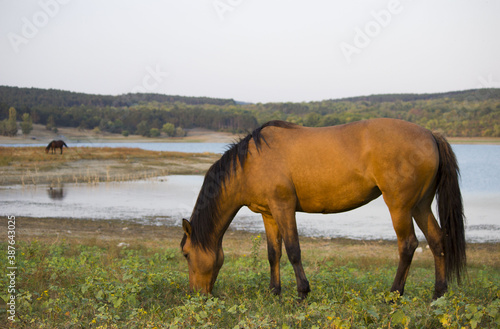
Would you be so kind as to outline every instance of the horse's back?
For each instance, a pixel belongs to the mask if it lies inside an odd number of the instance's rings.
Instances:
[[[336,126],[316,128],[296,126],[295,128],[289,129],[270,127],[263,133],[265,139],[269,146],[263,155],[263,160],[270,158],[281,166],[292,166],[306,168],[313,175],[334,168],[339,175],[343,171],[365,171],[375,166],[382,166],[386,167],[395,161],[407,160],[418,164],[428,157],[436,160],[437,152],[434,140],[430,131],[417,125],[405,121],[393,119],[373,119]]]

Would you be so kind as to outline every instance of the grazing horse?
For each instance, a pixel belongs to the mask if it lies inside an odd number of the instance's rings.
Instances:
[[[459,171],[455,155],[444,137],[412,123],[393,119],[374,119],[331,127],[310,128],[280,121],[268,122],[232,146],[207,172],[190,220],[183,219],[184,235],[180,246],[188,263],[190,289],[210,294],[224,259],[222,244],[223,235],[240,208],[245,205],[254,212],[262,214],[266,232],[270,269],[270,290],[276,294],[281,293],[280,260],[282,253],[282,240],[295,273],[299,298],[304,299],[311,290],[301,262],[301,252],[295,216],[296,211],[312,213],[336,213],[351,210],[366,204],[382,195],[389,210],[396,235],[399,254],[399,263],[391,290],[403,294],[410,263],[418,243],[414,230],[414,220],[425,236],[434,257],[435,269],[434,299],[442,296],[447,290],[447,281],[455,277],[459,283],[466,263],[463,205],[458,180]],[[440,226],[431,211],[431,203],[436,195]]]
[[[63,140],[52,140],[48,145],[45,150],[47,154],[51,149],[53,155],[55,153],[55,149],[59,148],[61,150],[60,154],[64,153],[63,152],[63,149],[64,145],[67,149],[68,147]]]

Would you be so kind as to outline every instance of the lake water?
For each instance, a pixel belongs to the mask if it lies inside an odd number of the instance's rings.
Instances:
[[[26,188],[18,186],[0,188],[0,213],[2,217],[9,215],[37,217],[81,218],[98,220],[105,219],[113,219],[161,225],[180,225],[182,217],[189,218],[203,180],[203,176],[168,176],[150,180],[92,185],[84,184],[67,184],[63,187],[50,189],[46,186]],[[500,145],[453,145],[462,173],[461,187],[467,219],[466,239],[471,242],[500,242]],[[346,213],[328,215],[297,213],[298,228],[301,235],[319,237],[343,237],[357,239],[379,239],[392,240],[396,238],[387,208],[381,197],[365,206]],[[264,229],[261,217],[244,207],[231,224],[231,228],[263,233]],[[137,144],[143,148],[154,146],[161,150],[163,143]],[[207,145],[203,143],[167,143],[185,147],[194,144]],[[221,153],[226,148],[226,144],[217,144]],[[424,241],[423,235],[417,230],[419,240]],[[198,152],[215,151],[206,148]],[[125,147],[123,143],[113,143]]]

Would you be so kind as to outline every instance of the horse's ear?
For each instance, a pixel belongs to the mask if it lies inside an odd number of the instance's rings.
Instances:
[[[192,228],[190,222],[188,220],[184,219],[183,218],[183,222],[182,225],[183,229],[187,236],[190,236],[192,232]]]

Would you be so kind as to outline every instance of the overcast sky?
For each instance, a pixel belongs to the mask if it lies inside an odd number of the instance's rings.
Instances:
[[[466,0],[421,1],[399,0],[368,1],[296,0],[122,0],[118,1],[96,0],[0,0],[0,85],[61,89],[79,92],[116,95],[131,92],[148,92],[177,95],[229,98],[248,102],[309,101],[384,93],[432,93],[486,87],[500,87],[500,1]]]

